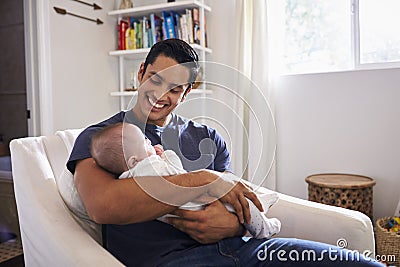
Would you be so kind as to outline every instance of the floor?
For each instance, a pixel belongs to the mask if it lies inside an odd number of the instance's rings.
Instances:
[[[21,267],[25,266],[24,264],[22,246],[21,242],[19,238],[13,240],[11,240],[1,243],[0,244],[0,267],[6,267],[10,266],[15,267]]]
[[[17,211],[13,187],[13,183],[11,173],[11,161],[9,156],[0,156],[0,267],[8,267],[6,266],[20,267],[24,266],[24,261],[21,241],[20,237]]]

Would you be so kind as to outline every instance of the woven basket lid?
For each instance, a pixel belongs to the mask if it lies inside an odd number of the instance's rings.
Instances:
[[[373,187],[376,183],[374,179],[365,176],[352,174],[330,173],[325,174],[315,174],[309,176],[305,179],[307,183],[312,184],[317,186],[333,188],[346,188],[351,189],[364,188]]]

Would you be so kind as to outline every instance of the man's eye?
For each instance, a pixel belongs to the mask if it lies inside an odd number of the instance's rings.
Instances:
[[[173,87],[175,88],[171,88],[170,91],[170,92],[175,93],[182,93],[183,91],[183,89],[179,87]]]
[[[158,85],[162,84],[160,83],[162,82],[156,79],[151,77],[150,80],[153,84]]]

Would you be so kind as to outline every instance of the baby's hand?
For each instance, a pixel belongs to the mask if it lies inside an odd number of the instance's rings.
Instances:
[[[163,147],[161,146],[163,145],[158,144],[153,146],[155,147],[154,148],[156,152],[156,155],[161,156],[163,155],[164,151]]]

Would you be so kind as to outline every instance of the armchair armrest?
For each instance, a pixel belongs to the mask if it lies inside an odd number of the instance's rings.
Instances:
[[[73,217],[59,195],[54,178],[54,174],[47,157],[43,142],[44,137],[32,137],[13,140],[10,145],[11,149],[15,194],[18,211],[25,262],[26,266],[124,266],[88,234],[84,231]]]
[[[281,232],[276,236],[283,237],[292,237],[316,241],[336,245],[339,239],[344,239],[347,243],[347,248],[356,250],[362,253],[367,250],[371,251],[371,256],[374,255],[375,249],[374,235],[372,223],[368,216],[360,212],[342,208],[309,201],[279,193],[280,200],[269,209],[268,213],[268,217],[275,217],[281,220],[282,225]],[[269,190],[261,187],[258,191],[263,192],[268,192]]]

